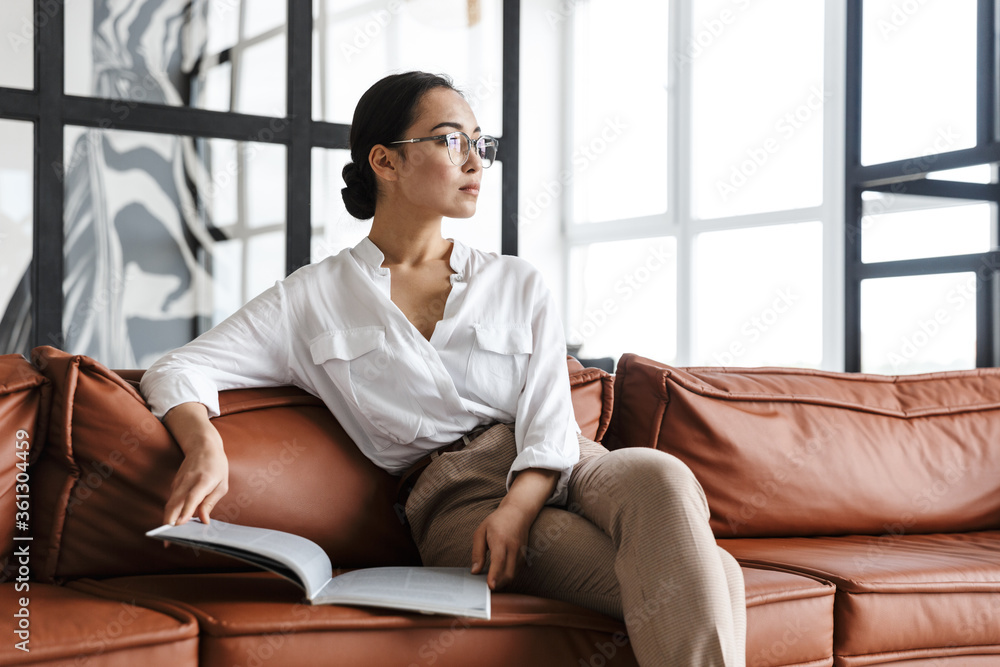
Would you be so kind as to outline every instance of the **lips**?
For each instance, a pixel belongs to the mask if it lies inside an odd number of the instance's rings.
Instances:
[[[472,183],[459,189],[463,192],[465,192],[478,195],[480,190],[480,183]]]

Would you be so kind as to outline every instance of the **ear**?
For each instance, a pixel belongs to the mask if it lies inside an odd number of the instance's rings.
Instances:
[[[371,150],[368,157],[369,163],[376,176],[381,179],[387,181],[394,181],[398,180],[398,175],[399,157],[397,153],[380,144],[376,144]]]

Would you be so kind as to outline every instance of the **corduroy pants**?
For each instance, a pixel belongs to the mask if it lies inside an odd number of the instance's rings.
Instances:
[[[746,612],[741,568],[729,554],[717,546],[709,525],[709,510],[702,488],[686,464],[668,453],[646,448],[625,448],[613,452],[580,435],[581,458],[572,473],[566,507],[544,506],[531,528],[525,562],[506,591],[532,594],[572,602],[624,620],[635,655],[641,665],[742,667],[745,663]],[[472,534],[506,495],[506,477],[517,451],[510,426],[498,424],[471,441],[463,450],[441,454],[422,472],[406,503],[406,515],[425,566],[471,566]]]

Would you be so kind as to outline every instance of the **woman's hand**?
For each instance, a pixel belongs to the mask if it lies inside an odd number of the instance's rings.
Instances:
[[[487,577],[488,586],[493,590],[504,587],[512,581],[519,566],[524,562],[528,535],[536,515],[528,516],[518,508],[501,506],[484,519],[473,535],[472,565],[471,572],[476,575],[481,571],[487,549],[490,554],[490,567]]]
[[[228,491],[228,462],[220,435],[208,418],[207,408],[199,403],[187,403],[174,407],[165,417],[164,422],[186,455],[173,481],[170,496],[164,509],[164,524],[183,524],[196,514],[202,522],[208,523],[211,510]]]
[[[504,587],[512,581],[519,566],[524,562],[531,525],[555,488],[559,475],[558,471],[531,468],[520,472],[497,509],[484,519],[473,535],[472,560],[471,572],[476,575],[482,570],[487,550],[490,554],[490,566],[486,582],[492,591]]]

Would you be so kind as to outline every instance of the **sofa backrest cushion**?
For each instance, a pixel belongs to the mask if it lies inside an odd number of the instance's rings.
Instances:
[[[954,532],[1000,528],[1000,368],[903,376],[882,376],[793,369],[675,368],[628,353],[619,360],[615,383],[615,412],[605,443],[608,447],[651,446],[679,457],[692,469],[706,493],[711,511],[711,524],[717,537],[779,536]]]
[[[34,349],[33,360],[52,382],[53,394],[48,442],[35,469],[35,551],[41,556],[33,564],[36,577],[48,581],[80,577],[155,573],[174,571],[246,569],[240,562],[179,547],[166,549],[143,533],[160,524],[171,481],[184,456],[160,421],[151,414],[136,387],[141,371],[114,372],[88,357],[71,355],[47,346]],[[420,559],[394,499],[397,480],[364,457],[319,399],[293,386],[225,391],[220,393],[221,415],[213,420],[223,438],[229,460],[229,491],[212,512],[212,517],[235,523],[273,528],[305,536],[320,545],[330,556],[336,568],[417,563]],[[612,376],[597,369],[580,369],[570,373],[573,400],[584,433],[595,440],[603,436],[611,417]]]
[[[574,357],[567,357],[568,362],[571,392],[575,417],[583,435],[597,442],[601,442],[609,426],[613,410],[614,388],[614,376],[598,368],[584,368]]]
[[[44,433],[37,431],[36,424],[47,403],[48,381],[19,354],[0,355],[0,469],[0,581],[6,581],[16,574],[20,575],[21,558],[10,560],[15,546],[14,536],[26,537],[30,534],[25,528],[31,525],[30,489],[32,485],[30,463],[40,451]],[[28,541],[18,541],[17,545],[28,545]],[[34,565],[29,556],[25,565]]]
[[[166,548],[143,534],[161,523],[172,480],[182,460],[182,452],[133,386],[95,360],[45,347],[35,349],[33,359],[53,384],[53,403],[48,441],[34,473],[36,577],[43,580],[195,570],[247,569],[237,561],[178,547]],[[220,394],[222,414],[213,421],[225,442],[230,466],[230,488],[211,516],[241,524],[273,528],[302,535],[318,543],[330,556],[336,568],[420,562],[408,530],[393,509],[396,479],[366,460],[319,399],[292,387],[226,391]]]

